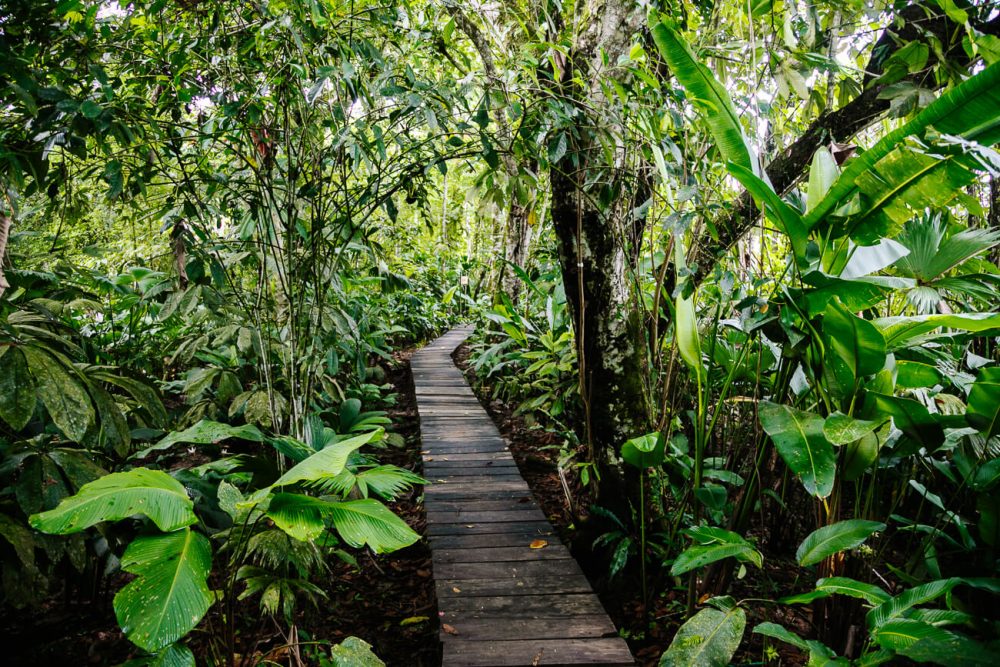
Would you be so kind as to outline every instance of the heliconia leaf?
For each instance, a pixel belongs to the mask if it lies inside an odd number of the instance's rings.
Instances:
[[[874,374],[884,367],[886,359],[886,343],[882,334],[874,324],[855,315],[846,309],[837,298],[830,300],[825,311],[823,321],[823,332],[829,347],[847,367],[855,379]]]
[[[895,240],[883,238],[876,244],[869,246],[854,246],[851,251],[850,257],[838,276],[844,279],[854,279],[872,274],[892,265],[900,259],[908,255],[910,250]]]
[[[900,388],[915,388],[932,387],[944,381],[941,373],[936,367],[923,363],[905,360],[897,360],[896,364],[897,380],[896,385]]]
[[[174,643],[159,651],[156,656],[151,662],[147,663],[146,667],[196,667],[196,663],[195,658],[192,652],[187,646],[178,643]]]
[[[885,529],[886,525],[880,522],[855,519],[838,522],[834,524],[822,527],[810,533],[800,545],[796,553],[796,557],[800,565],[805,566],[815,564],[836,553],[859,546],[873,533]]]
[[[181,530],[161,535],[136,538],[125,551],[121,562],[122,570],[137,575],[135,579],[118,592],[114,599],[114,608],[119,624],[130,640],[138,646],[148,651],[157,651],[166,647],[184,636],[198,624],[213,603],[214,597],[207,584],[207,579],[211,569],[211,547],[207,537],[186,528]]]
[[[856,598],[862,599],[871,604],[879,604],[889,599],[890,595],[877,586],[845,577],[830,577],[818,580],[813,591],[798,595],[785,597],[778,600],[783,604],[804,604],[833,595],[845,595]]]
[[[809,646],[805,640],[778,624],[770,622],[765,622],[757,625],[753,630],[753,634],[758,634],[778,640],[792,645],[802,650],[808,650]]]
[[[935,626],[925,622],[902,618],[898,618],[889,621],[878,628],[873,634],[874,641],[882,647],[899,652],[908,648],[917,642],[924,639],[947,642],[955,635],[947,630]]]
[[[43,349],[27,345],[20,348],[34,377],[37,387],[37,395],[44,404],[56,426],[72,441],[81,442],[95,420],[95,411],[90,399],[79,378],[75,376],[75,370],[70,370],[51,354]]]
[[[982,432],[987,439],[1000,432],[1000,367],[989,367],[981,369],[977,379],[970,390],[966,415],[969,424]]]
[[[666,652],[662,656],[659,663],[660,667],[726,667],[740,645],[746,625],[746,614],[741,608],[734,606],[727,611],[709,608],[701,610],[685,623],[678,631]]]
[[[274,483],[275,487],[305,482],[312,483],[335,477],[343,471],[348,459],[352,453],[368,442],[381,438],[383,434],[383,429],[378,429],[333,444],[299,463],[289,470]]]
[[[878,421],[892,416],[894,425],[914,440],[932,451],[944,442],[944,432],[940,422],[940,415],[930,413],[924,405],[916,400],[869,391],[866,395],[863,413],[868,419]]]
[[[30,516],[29,522],[33,527],[43,532],[58,534],[68,534],[81,531],[100,522],[120,520],[138,514],[147,515],[162,531],[172,531],[196,522],[193,505],[184,487],[176,480],[164,472],[142,468],[137,468],[129,471],[111,474],[86,484],[74,495],[65,499],[54,509]]]
[[[911,588],[870,610],[866,616],[866,621],[869,631],[877,630],[888,621],[901,615],[913,607],[933,600],[949,592],[958,585],[963,583],[963,579],[956,577],[946,579],[936,580]]]
[[[15,430],[19,430],[27,424],[33,414],[37,397],[35,383],[29,371],[28,365],[21,351],[16,347],[9,347],[0,358],[0,417]]]
[[[680,355],[697,377],[702,378],[704,374],[699,335],[697,325],[697,318],[692,297],[685,298],[679,294],[676,299],[676,341]]]
[[[676,576],[729,557],[734,557],[743,562],[750,562],[761,568],[763,557],[749,542],[744,541],[740,543],[728,543],[705,545],[693,545],[680,554],[675,560],[671,569],[671,574]]]
[[[807,260],[806,252],[808,240],[808,233],[802,225],[802,215],[785,202],[776,194],[771,186],[757,176],[750,170],[740,165],[729,162],[728,169],[761,205],[769,220],[776,224],[788,237],[796,258],[800,264],[805,264]]]
[[[707,67],[698,61],[687,43],[674,26],[663,22],[651,26],[653,39],[667,63],[671,72],[684,87],[688,96],[706,122],[724,159],[759,174],[760,170],[755,157],[748,146],[734,106],[725,88]]]
[[[871,322],[880,329],[885,339],[888,351],[892,351],[909,345],[915,339],[938,328],[945,327],[968,332],[980,332],[1000,328],[1000,313],[966,313],[962,314],[935,314],[912,316],[902,316],[876,319]]]
[[[836,181],[840,174],[840,170],[831,152],[825,146],[819,148],[814,155],[809,172],[807,196],[806,201],[806,210],[810,211],[816,208]]]
[[[758,412],[762,428],[770,436],[776,448],[789,468],[798,476],[809,493],[823,499],[832,492],[836,468],[836,459],[832,446],[823,433],[824,419],[818,415],[767,401],[761,401]]]
[[[823,430],[824,435],[833,445],[843,445],[857,440],[878,428],[881,422],[856,419],[840,412],[835,412],[824,419]]]

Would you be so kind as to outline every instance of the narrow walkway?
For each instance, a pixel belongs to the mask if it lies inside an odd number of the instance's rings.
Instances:
[[[473,330],[464,326],[450,332],[414,354],[411,363],[421,424],[424,473],[430,483],[425,490],[425,506],[442,631],[443,666],[634,665],[633,659],[579,567],[540,510],[499,433],[449,355]]]

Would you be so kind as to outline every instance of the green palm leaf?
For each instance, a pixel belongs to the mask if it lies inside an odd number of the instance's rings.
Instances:
[[[132,642],[149,651],[156,651],[166,647],[190,632],[198,623],[211,606],[214,598],[206,583],[211,567],[211,548],[207,538],[186,528],[169,534],[138,538],[131,543],[123,555],[121,564],[124,571],[137,575],[136,579],[120,590],[114,599],[114,607],[119,624]]]
[[[378,429],[331,445],[294,466],[277,480],[273,486],[283,486],[303,482],[312,483],[338,476],[343,470],[351,454],[365,444],[382,436],[384,430]]]
[[[58,534],[68,534],[81,531],[100,522],[120,520],[138,514],[147,515],[162,531],[172,531],[196,522],[193,505],[184,487],[176,480],[164,472],[142,468],[137,468],[129,471],[111,474],[82,486],[77,494],[65,499],[54,509],[31,516],[29,520],[33,527],[44,532]]]

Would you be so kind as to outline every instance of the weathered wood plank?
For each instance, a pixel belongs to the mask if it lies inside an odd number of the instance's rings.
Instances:
[[[469,535],[495,533],[526,532],[538,531],[540,535],[547,530],[551,530],[551,525],[546,521],[531,522],[490,523],[474,524],[429,524],[426,529],[429,537],[448,535]]]
[[[427,508],[427,523],[459,523],[463,524],[478,523],[505,523],[531,521],[543,521],[547,519],[538,508],[529,506],[521,509],[504,511],[495,510],[491,511],[456,511],[438,510],[434,508]]]
[[[583,575],[570,575],[556,578],[550,577],[523,577],[498,579],[436,580],[437,597],[441,599],[457,597],[495,596],[518,596],[556,594],[588,594],[592,591],[589,582]],[[608,632],[606,628],[612,627],[609,621],[601,633]]]
[[[526,576],[534,576],[557,577],[575,575],[582,575],[582,571],[576,561],[571,559],[564,560],[515,562],[509,562],[496,564],[488,563],[449,563],[433,564],[434,577],[458,580],[464,579],[505,578],[514,578]]]
[[[552,547],[533,549],[526,544],[512,547],[490,547],[451,549],[437,548],[434,553],[435,562],[448,563],[472,563],[487,562],[492,563],[515,562],[525,562],[567,559],[572,557],[563,545],[559,544]]]
[[[472,548],[518,546],[526,546],[539,539],[547,541],[550,545],[559,543],[559,538],[553,531],[535,530],[496,533],[451,535],[434,535],[427,538],[432,550],[436,549],[459,548]]]
[[[618,638],[554,639],[483,641],[462,641],[460,636],[446,644],[443,659],[443,665],[462,665],[466,667],[502,667],[524,665],[543,667],[584,664],[614,666],[635,664],[624,641]]]

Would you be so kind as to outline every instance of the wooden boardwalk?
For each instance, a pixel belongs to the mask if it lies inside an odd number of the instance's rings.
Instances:
[[[449,355],[471,332],[471,328],[457,328],[415,353],[411,362],[421,427],[424,474],[430,483],[425,490],[425,509],[442,630],[443,666],[578,665],[634,665],[634,661],[580,569],[535,502],[501,436]]]

